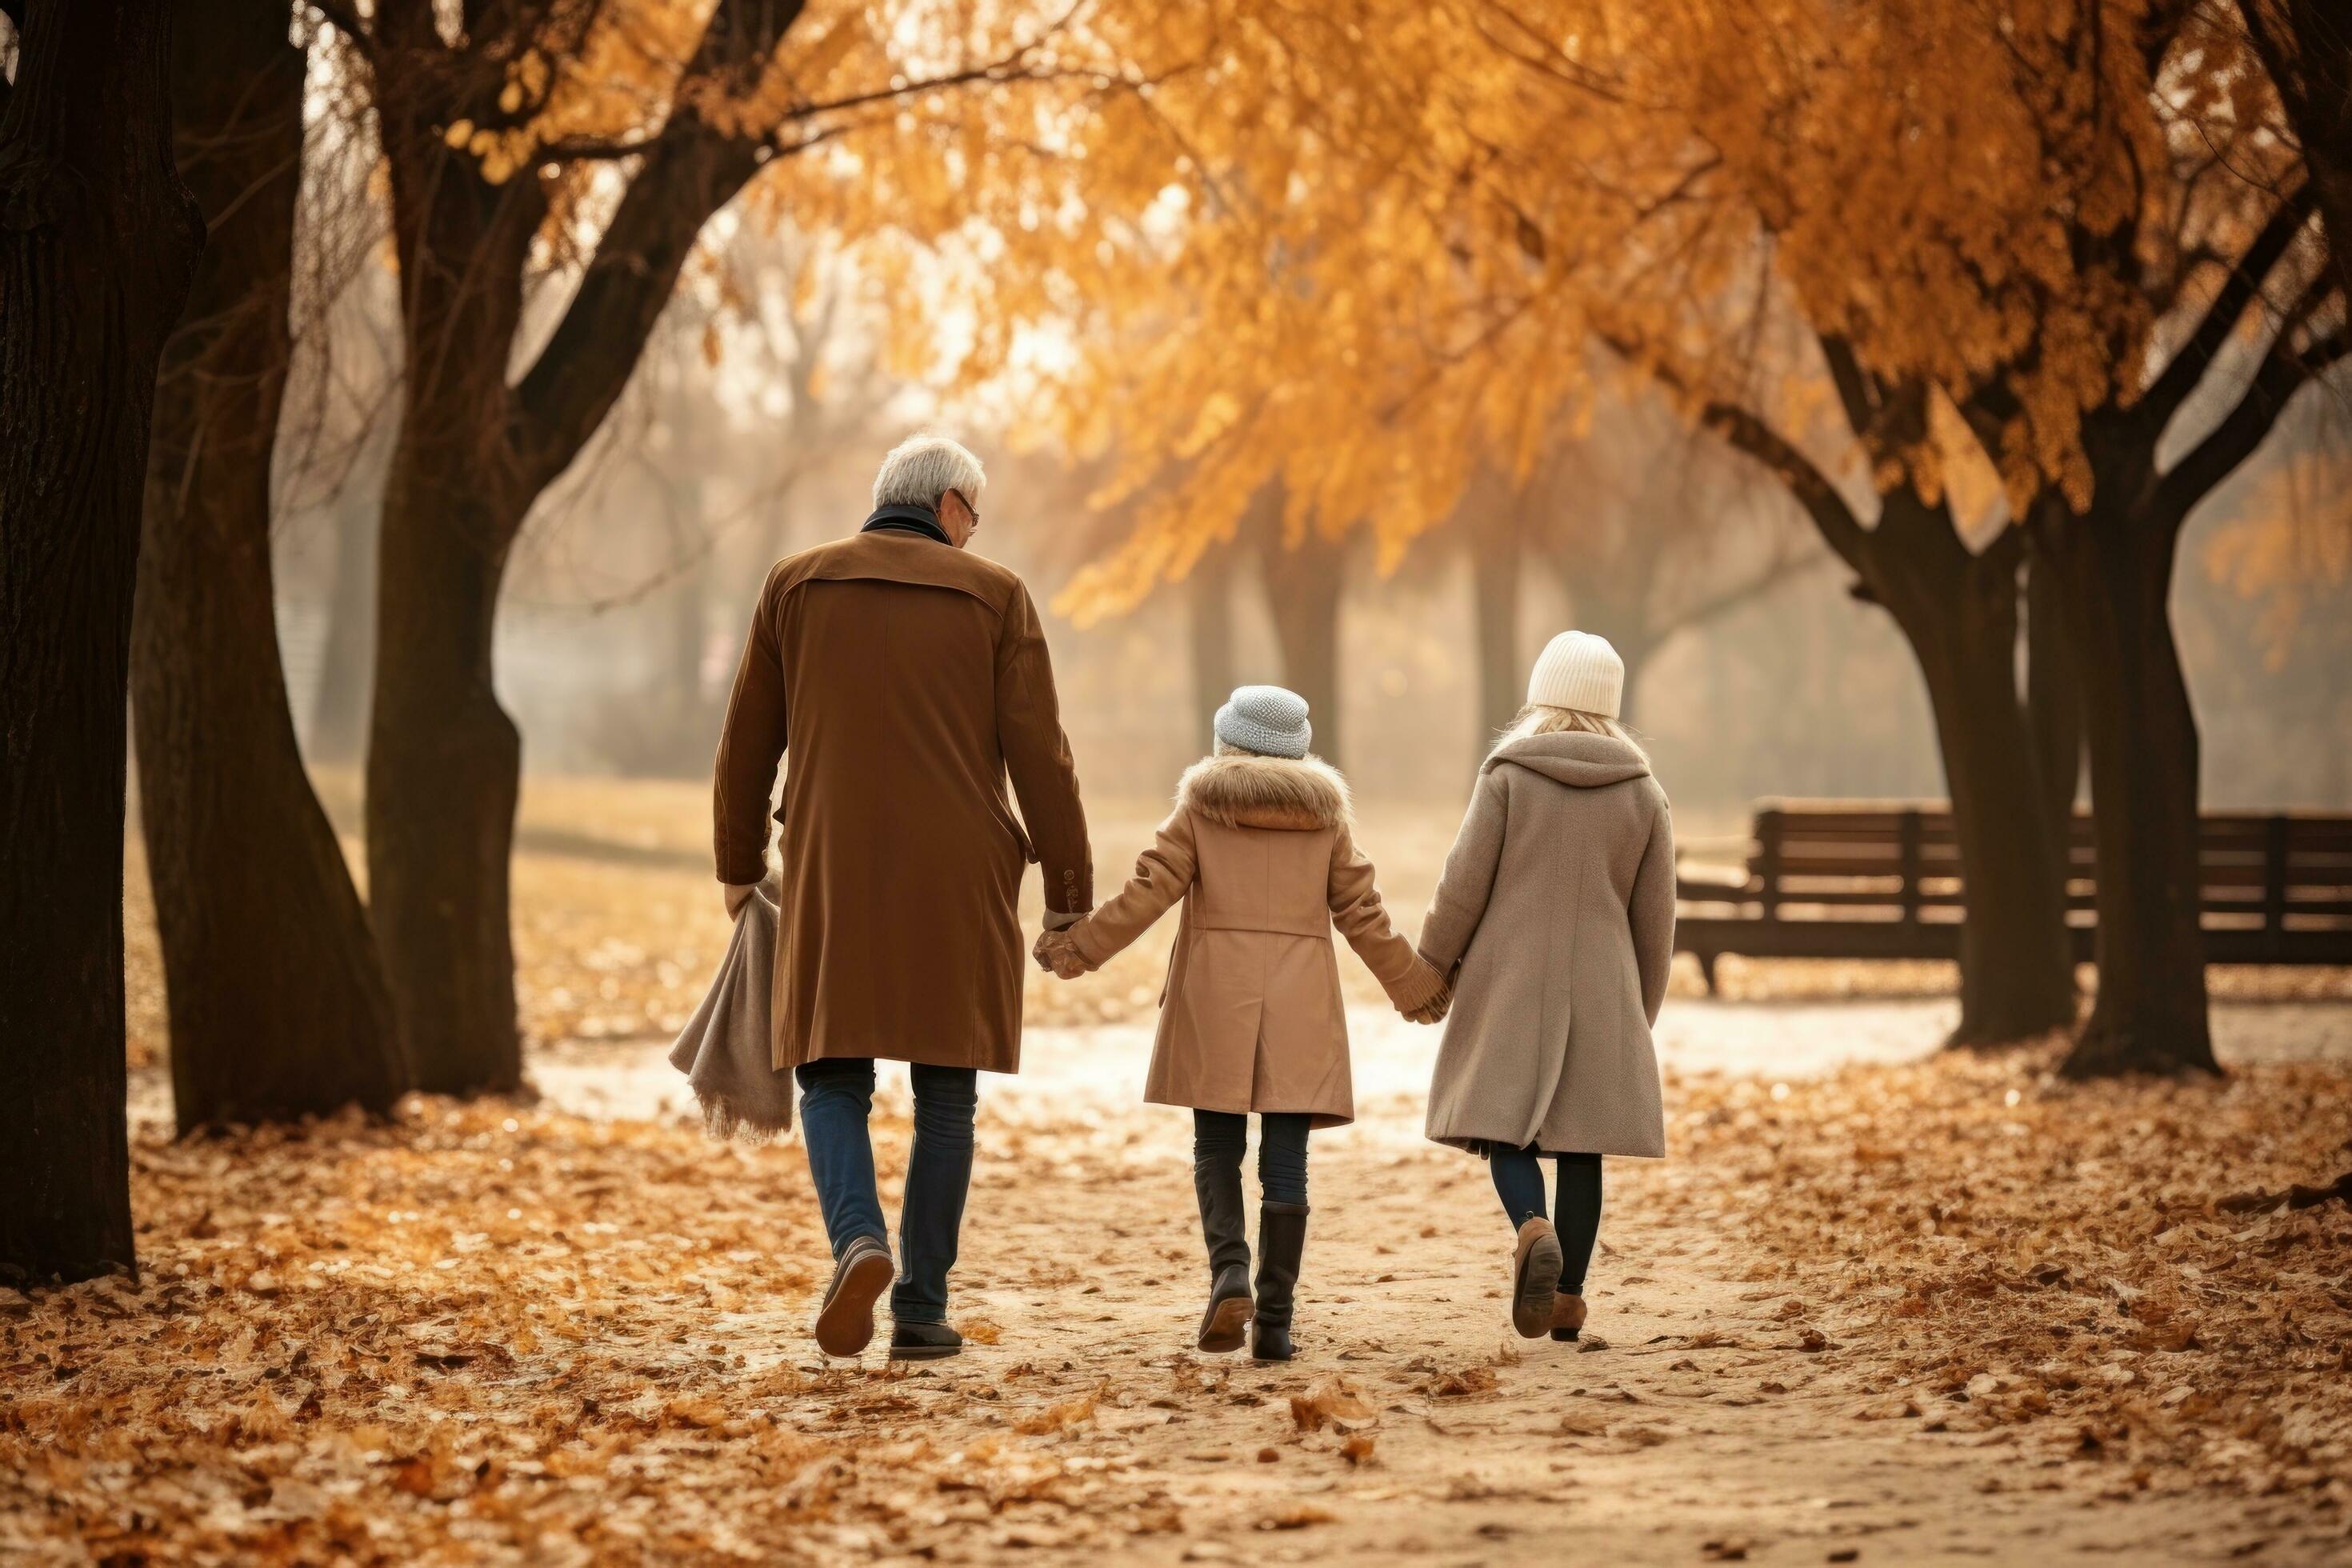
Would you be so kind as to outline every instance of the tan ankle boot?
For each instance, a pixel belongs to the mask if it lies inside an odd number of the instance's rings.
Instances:
[[[1511,1315],[1516,1331],[1524,1338],[1538,1338],[1544,1333],[1548,1321],[1548,1307],[1555,1294],[1562,1266],[1562,1252],[1554,1228],[1547,1219],[1532,1216],[1524,1222],[1518,1232],[1513,1256],[1512,1301]]]
[[[1582,1296],[1556,1291],[1553,1300],[1553,1309],[1550,1323],[1552,1339],[1561,1342],[1577,1341],[1587,1318],[1587,1307]]]

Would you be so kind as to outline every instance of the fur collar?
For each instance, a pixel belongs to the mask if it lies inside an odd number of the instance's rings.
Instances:
[[[1313,830],[1349,826],[1353,819],[1348,784],[1338,771],[1311,755],[1302,760],[1248,755],[1208,757],[1190,767],[1180,779],[1177,803],[1204,818],[1227,826],[1289,830]]]

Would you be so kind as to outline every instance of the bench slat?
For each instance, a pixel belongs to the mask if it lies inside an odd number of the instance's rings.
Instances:
[[[1738,881],[1677,878],[1677,898],[1696,908],[1679,922],[1677,946],[1703,957],[1735,952],[1764,956],[1943,956],[1956,952],[1958,919],[1965,905],[1965,888],[1949,809],[1940,802],[1760,802],[1752,825],[1746,879]],[[2352,814],[2231,813],[2210,813],[2200,822],[2199,907],[2210,961],[2352,964]],[[2073,819],[2066,852],[2066,903],[2078,958],[2088,959],[2095,924],[2095,853],[2093,818],[2079,811]]]

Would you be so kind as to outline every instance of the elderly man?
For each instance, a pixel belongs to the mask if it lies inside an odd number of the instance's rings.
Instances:
[[[1091,908],[1091,861],[1080,798],[1038,616],[1018,576],[963,549],[978,528],[983,468],[967,449],[943,437],[916,437],[884,458],[862,531],[780,562],[762,588],[726,718],[714,774],[716,866],[732,913],[764,875],[770,795],[781,758],[791,749],[781,808],[781,916],[772,997],[773,1063],[797,1071],[804,1142],[836,1265],[814,1328],[826,1353],[853,1356],[871,1340],[875,1300],[893,1280],[891,1357],[921,1360],[958,1353],[962,1339],[944,1320],[971,1163],[976,1070],[1017,1071],[1024,955],[1015,907],[1026,863],[1043,860],[1048,928],[1065,926]],[[895,1271],[866,1131],[877,1058],[909,1062],[916,1112]],[[1023,815],[1016,820],[1004,794],[1008,773]]]

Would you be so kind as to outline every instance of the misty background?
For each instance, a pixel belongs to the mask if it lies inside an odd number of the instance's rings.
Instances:
[[[1339,713],[1316,720],[1360,794],[1436,805],[1464,798],[1475,760],[1543,641],[1571,625],[1609,634],[1629,659],[1628,712],[1693,835],[1730,834],[1759,796],[1937,797],[1945,794],[1925,691],[1907,647],[1775,482],[1658,405],[1605,402],[1584,429],[1567,433],[1524,484],[1474,489],[1456,521],[1424,535],[1386,573],[1364,535],[1290,542],[1253,521],[1133,613],[1080,626],[1052,602],[1074,572],[1121,538],[1127,515],[1090,504],[1102,458],[1023,444],[1017,410],[884,365],[887,293],[793,238],[737,230],[712,270],[680,289],[624,402],[591,450],[537,510],[507,575],[495,655],[499,696],[522,730],[525,770],[538,774],[706,778],[748,616],[772,562],[858,527],[879,456],[912,428],[942,428],[972,445],[991,470],[975,549],[1020,571],[1045,609],[1068,731],[1091,793],[1127,800],[1158,796],[1206,745],[1208,715],[1234,682],[1296,683],[1281,632],[1336,637]],[[2202,791],[2207,808],[2352,808],[2352,588],[2333,549],[2306,564],[2271,557],[2340,533],[2347,406],[2333,387],[2291,409],[2277,436],[2194,516],[2179,555],[2172,605],[2203,737]],[[355,764],[364,747],[373,633],[374,535],[394,404],[384,380],[394,310],[386,269],[357,262],[303,335],[280,452],[276,547],[280,638],[299,733],[313,766]],[[1508,672],[1503,695],[1481,688],[1481,638]],[[1297,623],[1336,611],[1335,632]]]

